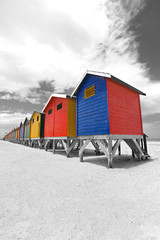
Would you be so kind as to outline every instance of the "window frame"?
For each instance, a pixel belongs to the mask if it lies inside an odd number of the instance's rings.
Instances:
[[[95,84],[93,84],[93,85],[89,87],[84,90],[84,98],[87,99],[95,95]],[[88,92],[91,91],[91,93],[88,97],[87,92],[88,90]],[[92,89],[93,87],[93,91]]]
[[[62,110],[63,105],[62,107],[62,102],[58,104],[57,106],[57,110],[58,112],[61,108]]]
[[[48,115],[52,114],[52,108],[48,110]]]

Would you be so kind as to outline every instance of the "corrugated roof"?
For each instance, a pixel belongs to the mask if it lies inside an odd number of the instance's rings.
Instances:
[[[141,95],[146,95],[146,94],[136,88],[121,80],[108,73],[93,71],[87,70],[76,87],[73,92],[72,91],[71,97],[76,96],[77,92],[78,89],[82,82],[86,76],[87,74],[94,75],[98,76],[107,77],[113,80],[118,83],[123,85],[140,94]]]

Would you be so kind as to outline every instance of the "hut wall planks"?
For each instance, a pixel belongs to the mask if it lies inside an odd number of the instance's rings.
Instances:
[[[75,137],[76,135],[76,100],[74,99],[67,98],[55,97],[53,96],[48,103],[44,111],[45,111],[45,118],[44,133],[44,137],[71,137]]]
[[[25,118],[24,127],[25,125],[24,130],[24,139],[29,139],[30,137],[30,120],[26,119]]]
[[[141,111],[139,94],[136,92],[112,80],[108,78],[106,79],[107,83],[107,87],[108,105],[109,111],[110,133],[113,134],[134,135],[143,135],[142,121],[141,116]]]
[[[55,137],[62,136],[67,136],[67,98],[55,98],[55,111],[54,115],[55,113],[54,120],[54,135]]]
[[[91,135],[108,134],[110,133],[109,124],[108,104],[107,101],[107,92],[106,79],[107,78],[98,76],[92,75],[87,75],[81,84],[78,90],[77,95],[77,127],[76,125],[77,130],[77,134],[78,136],[83,135]],[[92,87],[93,85],[95,88],[95,95],[92,91],[91,96],[86,98],[85,95],[86,90]]]
[[[31,119],[30,126],[30,138],[40,138],[40,130],[41,118],[41,114],[36,112],[35,111]],[[38,117],[38,121],[37,119]]]
[[[76,99],[72,99],[68,98],[67,100],[68,100],[67,118],[67,136],[72,137],[76,137]]]

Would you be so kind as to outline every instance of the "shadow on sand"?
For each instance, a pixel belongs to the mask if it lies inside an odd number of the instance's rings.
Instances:
[[[124,155],[118,156],[116,155],[113,160],[113,168],[122,168],[127,169],[140,166],[148,163],[152,161],[153,161],[153,159],[149,159],[138,161],[138,159],[133,157],[129,155]],[[101,156],[96,156],[93,158],[88,158],[88,155],[86,155],[86,159],[84,155],[84,163],[86,162],[91,164],[98,165],[105,167],[108,167],[108,161],[106,157],[104,156],[99,157]]]
[[[124,168],[126,169],[140,166],[141,165],[148,163],[154,160],[154,159],[143,160],[139,161],[138,160],[137,158],[134,158],[130,155],[122,155],[120,156],[116,155],[113,160],[113,168]],[[83,159],[84,164],[87,163],[102,166],[106,168],[108,167],[108,161],[104,154],[102,152],[98,155],[96,155],[95,151],[90,149],[86,149],[84,152],[84,161]],[[75,158],[79,157],[77,149],[73,151],[71,151],[69,158]],[[59,155],[66,156],[66,154],[64,150],[62,150],[58,149],[57,151],[56,149],[55,155],[57,154]],[[46,151],[52,153],[52,149],[49,149]]]

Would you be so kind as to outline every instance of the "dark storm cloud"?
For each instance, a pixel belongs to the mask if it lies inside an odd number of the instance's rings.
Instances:
[[[64,89],[64,94],[69,95],[69,97],[72,93],[74,89],[75,88],[71,88],[67,89]]]
[[[28,101],[24,102],[20,102],[19,100],[15,100],[11,98],[12,99],[8,99],[4,100],[5,99],[0,99],[0,113],[2,113],[8,111],[9,111],[9,115],[10,114],[17,112],[20,112],[24,114],[27,113],[32,113],[34,110],[41,111],[42,107],[42,104],[32,104],[32,103]]]
[[[34,110],[41,111],[43,106],[49,97],[54,91],[54,81],[42,80],[38,82],[38,87],[34,87],[29,89],[28,91],[28,95],[27,96],[23,98],[16,92],[12,92],[12,93],[5,91],[0,92],[0,103],[1,109],[2,111],[7,110],[14,112],[16,112],[18,111],[22,113],[31,112],[31,114]]]
[[[40,111],[44,108],[43,107],[47,101],[51,94],[55,93],[55,81],[53,80],[50,81],[46,80],[42,80],[38,82],[38,87],[29,88],[27,97],[23,98],[19,96],[17,92],[12,92],[12,93],[5,91],[0,92],[0,113],[6,112],[6,111],[10,114],[17,112],[20,112],[24,114],[27,113],[31,113],[31,115],[34,110]],[[70,89],[66,89],[65,88],[64,93],[70,96],[73,91],[73,88],[68,88]]]
[[[32,102],[40,104],[44,104],[47,100],[51,94],[53,94],[55,90],[55,86],[54,85],[55,81],[53,80],[50,81],[46,80],[42,80],[38,82],[39,87],[34,87],[29,89],[29,92],[27,96],[27,99],[30,99]]]
[[[158,0],[154,0],[150,1],[147,1],[147,3],[145,7],[138,16],[132,23],[132,27],[137,35],[137,39],[139,43],[139,60],[143,63],[147,63],[147,67],[149,68],[150,78],[151,81],[160,81],[160,1]]]

